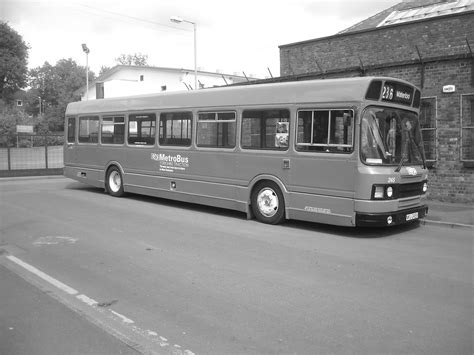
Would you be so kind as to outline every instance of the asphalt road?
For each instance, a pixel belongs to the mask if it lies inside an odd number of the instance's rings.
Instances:
[[[11,355],[33,354],[37,355],[64,354],[72,355],[77,354],[140,354],[131,347],[112,336],[99,327],[92,324],[83,317],[74,312],[39,289],[31,285],[14,273],[0,265],[0,354]]]
[[[299,222],[289,222],[280,226],[270,226],[247,220],[242,213],[133,195],[123,198],[113,198],[94,188],[64,178],[0,179],[0,263],[89,323],[138,351],[165,354],[380,354],[472,354],[473,316],[472,289],[473,283],[473,237],[468,230],[419,225],[390,229],[351,229]],[[2,282],[0,298],[4,298],[7,289]]]

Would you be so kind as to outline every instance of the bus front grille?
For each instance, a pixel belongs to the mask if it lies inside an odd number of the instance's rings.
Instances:
[[[416,196],[423,194],[423,187],[424,181],[420,182],[404,184],[400,184],[399,187],[399,193],[398,197],[401,198]]]

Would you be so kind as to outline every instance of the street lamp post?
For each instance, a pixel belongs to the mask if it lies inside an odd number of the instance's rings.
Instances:
[[[86,100],[88,100],[89,80],[89,76],[88,71],[89,73],[88,60],[88,55],[90,51],[86,44],[84,44],[86,43],[82,44],[82,48],[84,53],[86,53]]]
[[[179,17],[174,16],[170,18],[170,21],[176,23],[181,23],[183,22],[188,23],[193,25],[194,33],[194,68],[195,86],[196,91],[198,88],[197,67],[197,34],[196,36],[197,28],[196,23],[191,21],[186,20]]]

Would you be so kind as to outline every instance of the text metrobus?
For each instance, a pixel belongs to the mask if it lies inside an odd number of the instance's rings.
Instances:
[[[242,211],[265,223],[275,224],[292,219],[347,226],[389,226],[410,222],[424,217],[427,212],[426,197],[428,171],[426,167],[419,121],[420,91],[408,82],[386,77],[364,77],[358,78],[277,83],[239,86],[77,102],[69,104],[66,111],[64,161],[64,176],[95,186],[105,188],[112,196],[121,196],[126,192],[142,194]]]

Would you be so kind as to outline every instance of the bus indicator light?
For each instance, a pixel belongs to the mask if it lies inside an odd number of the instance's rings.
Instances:
[[[384,187],[382,186],[377,186],[375,187],[374,198],[377,199],[383,199],[384,197]]]

